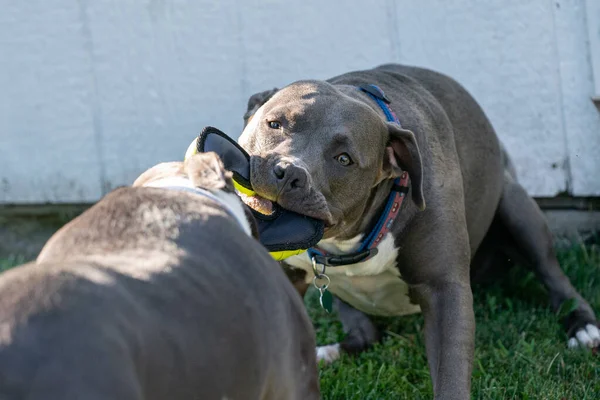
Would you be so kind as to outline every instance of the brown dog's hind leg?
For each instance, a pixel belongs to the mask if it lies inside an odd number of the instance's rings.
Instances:
[[[509,233],[525,264],[531,268],[549,292],[552,309],[556,312],[564,302],[570,299],[574,299],[578,302],[576,308],[563,320],[569,339],[569,347],[575,347],[579,345],[590,347],[596,347],[600,345],[600,337],[594,313],[590,306],[575,289],[568,278],[561,269],[553,249],[553,239],[545,218],[541,210],[535,202],[526,192],[523,187],[511,178],[506,176],[503,194],[497,212],[497,219]]]

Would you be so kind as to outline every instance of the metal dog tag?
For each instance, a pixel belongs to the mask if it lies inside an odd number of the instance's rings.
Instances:
[[[321,306],[327,313],[331,313],[332,312],[333,304],[333,297],[331,293],[327,290],[327,286],[323,288],[319,288],[320,296],[320,302]]]

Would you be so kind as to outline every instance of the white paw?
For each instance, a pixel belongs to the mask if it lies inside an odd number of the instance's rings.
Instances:
[[[320,346],[316,348],[317,362],[323,360],[328,364],[340,358],[340,346],[338,342],[336,344],[324,346]]]
[[[568,347],[571,348],[585,347],[590,348],[594,348],[600,346],[600,331],[595,325],[589,324],[585,326],[587,327],[581,329],[576,332],[575,336],[570,338],[568,342]]]

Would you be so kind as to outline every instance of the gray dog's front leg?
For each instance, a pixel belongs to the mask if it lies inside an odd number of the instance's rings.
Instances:
[[[343,329],[346,334],[345,338],[340,344],[341,349],[346,353],[355,354],[360,352],[368,348],[375,343],[380,340],[380,335],[378,330],[366,314],[354,308],[336,297],[336,302],[338,309],[339,318],[343,326]]]
[[[317,348],[317,358],[326,362],[332,362],[336,360],[341,356],[341,352],[352,354],[356,354],[365,350],[375,343],[380,340],[380,335],[378,330],[367,315],[344,302],[338,298],[334,296],[335,304],[339,318],[343,326],[343,330],[346,335],[343,340],[339,343],[323,346]]]
[[[418,300],[421,306],[425,321],[425,333],[427,356],[434,389],[435,399],[469,399],[474,348],[475,325],[472,293],[469,283],[450,283],[444,282],[433,285],[429,284],[422,284],[411,286],[411,292]]]

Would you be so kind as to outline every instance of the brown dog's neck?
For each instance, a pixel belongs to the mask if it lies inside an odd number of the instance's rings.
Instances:
[[[180,176],[174,176],[148,182],[142,186],[147,187],[159,188],[169,190],[176,190],[185,191],[200,196],[202,196],[214,202],[236,221],[242,229],[250,236],[255,236],[257,229],[255,220],[251,216],[246,207],[235,193],[227,192],[223,190],[210,191],[199,187],[194,186],[190,179]]]

